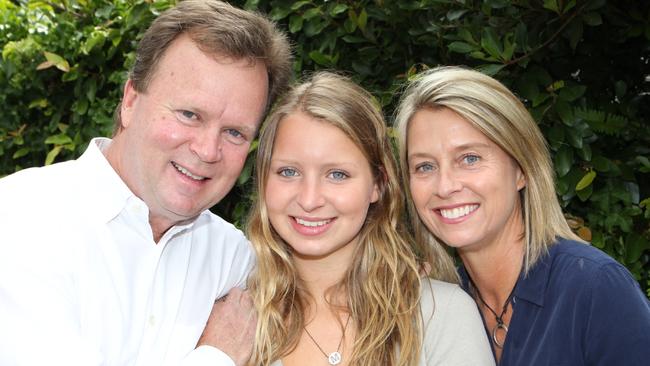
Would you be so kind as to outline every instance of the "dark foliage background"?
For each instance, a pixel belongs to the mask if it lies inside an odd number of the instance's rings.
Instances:
[[[577,233],[627,266],[650,296],[650,134],[647,127],[650,114],[650,2],[642,0],[422,0],[418,1],[354,0],[335,1],[235,0],[234,5],[267,13],[290,33],[296,52],[295,75],[323,68],[346,71],[376,96],[390,120],[403,82],[418,71],[441,64],[461,64],[476,68],[503,81],[522,98],[544,132],[553,153],[559,196],[569,221]],[[153,18],[176,1],[114,0],[0,1],[0,107],[0,177],[23,168],[76,158],[94,135],[111,135],[113,110],[119,100],[138,39]],[[250,159],[233,192],[213,210],[241,225],[252,198]]]

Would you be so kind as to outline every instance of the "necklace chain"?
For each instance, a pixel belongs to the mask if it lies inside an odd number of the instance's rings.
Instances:
[[[500,315],[497,315],[496,311],[491,307],[487,303],[483,298],[478,288],[475,284],[471,278],[468,273],[467,275],[470,283],[476,295],[482,304],[486,306],[489,311],[495,316],[496,321],[496,325],[492,329],[492,339],[495,345],[499,348],[503,348],[503,345],[508,332],[508,327],[503,320],[503,318],[514,296],[514,293],[518,283],[518,275],[517,280],[505,301]],[[497,332],[502,329],[504,333],[504,341],[502,342],[498,341]]]
[[[345,334],[345,333],[351,317],[351,315],[349,315],[342,332],[341,338],[337,347],[336,351],[331,353],[328,355],[318,343],[315,339],[310,333],[305,326],[303,327],[307,335],[321,352],[327,358],[330,365],[336,365],[340,363],[342,358],[340,352],[339,353]]]

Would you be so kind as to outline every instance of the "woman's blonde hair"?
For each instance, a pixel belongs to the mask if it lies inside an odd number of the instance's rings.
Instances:
[[[458,67],[439,67],[422,73],[409,85],[401,100],[396,113],[396,122],[399,138],[399,151],[402,173],[408,198],[408,209],[414,229],[416,243],[420,246],[442,247],[443,243],[430,233],[419,218],[412,201],[409,186],[409,177],[407,136],[410,121],[416,112],[425,108],[448,108],[462,117],[496,144],[516,161],[525,176],[526,185],[520,192],[520,199],[523,216],[525,249],[524,266],[525,273],[547,251],[549,246],[555,243],[557,237],[562,237],[580,240],[569,228],[557,199],[554,183],[554,172],[546,142],[540,130],[530,114],[518,98],[497,80],[479,72]]]
[[[371,95],[345,77],[327,72],[320,72],[291,90],[272,111],[261,132],[256,164],[257,198],[248,221],[247,233],[257,254],[257,267],[248,284],[259,312],[255,351],[251,362],[255,365],[267,365],[289,353],[296,347],[305,323],[304,313],[309,303],[308,295],[296,271],[290,248],[271,226],[267,213],[265,192],[276,132],[283,119],[293,113],[302,113],[323,122],[335,126],[345,133],[363,153],[368,161],[380,191],[380,199],[369,207],[366,220],[359,234],[359,243],[351,265],[342,281],[330,289],[328,293],[344,294],[347,304],[331,304],[334,309],[340,310],[341,305],[349,312],[357,330],[350,365],[415,365],[419,357],[422,337],[419,307],[421,260],[414,255],[401,217],[403,201],[394,158],[380,109],[373,101]]]

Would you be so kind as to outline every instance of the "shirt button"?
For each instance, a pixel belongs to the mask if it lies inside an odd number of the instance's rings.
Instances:
[[[151,315],[148,320],[149,325],[150,327],[154,327],[156,322],[155,316]]]

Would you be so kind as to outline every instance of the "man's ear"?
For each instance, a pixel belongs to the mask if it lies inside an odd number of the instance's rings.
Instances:
[[[139,95],[139,93],[135,90],[132,79],[128,79],[124,86],[123,94],[123,98],[121,103],[121,107],[119,112],[121,117],[121,122],[122,128],[127,128],[130,124],[133,118],[132,116],[133,112],[133,107]]]

